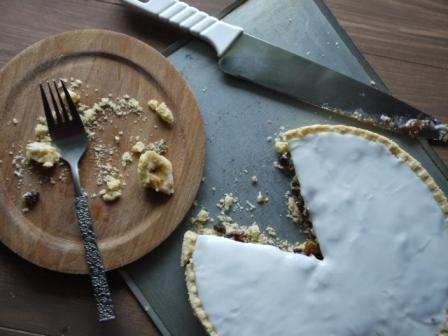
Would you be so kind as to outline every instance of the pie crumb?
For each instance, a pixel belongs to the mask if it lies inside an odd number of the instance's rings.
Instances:
[[[159,154],[155,151],[149,150],[141,155],[138,164],[138,174],[141,185],[148,188],[154,189],[155,191],[164,193],[170,195],[174,193],[174,184],[172,163],[165,157]]]
[[[125,167],[129,164],[133,162],[133,159],[131,154],[129,154],[131,153],[127,151],[122,154],[121,161],[122,166]]]
[[[32,160],[38,163],[42,164],[43,167],[50,168],[54,166],[60,159],[60,155],[56,148],[49,143],[43,142],[33,142],[26,145],[26,155],[27,159]]]
[[[276,141],[275,144],[275,151],[278,153],[285,153],[289,151],[288,143],[284,141]]]
[[[235,202],[237,202],[237,198],[234,197],[232,193],[227,193],[229,194],[225,194],[224,198],[223,203],[224,210],[228,210],[232,207]]]
[[[197,214],[196,216],[191,218],[191,222],[194,224],[202,224],[206,222],[210,219],[209,214],[209,212],[204,209],[201,209]]]
[[[147,102],[149,108],[158,114],[159,117],[165,122],[171,125],[174,121],[174,117],[172,112],[166,104],[165,102],[158,102],[157,100],[153,99]]]
[[[122,194],[121,189],[122,184],[120,180],[110,175],[105,178],[105,179],[107,187],[107,191],[103,190],[99,191],[102,195],[102,199],[106,202],[110,202],[114,201],[119,198]]]
[[[269,198],[262,194],[260,190],[257,197],[257,202],[260,204],[264,204],[268,202],[269,200]]]
[[[138,154],[143,152],[145,148],[145,144],[142,142],[140,141],[138,141],[132,146],[131,151],[133,153],[134,153]],[[137,141],[137,138],[136,139]]]

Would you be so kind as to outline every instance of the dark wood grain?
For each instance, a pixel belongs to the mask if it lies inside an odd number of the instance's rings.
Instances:
[[[378,0],[368,4],[364,1],[350,0],[324,0],[354,41],[364,54],[381,56],[407,62],[430,65],[442,68],[448,69],[448,0],[402,0],[398,1]]]
[[[0,0],[0,66],[4,65],[10,59],[19,52],[33,43],[48,36],[69,30],[92,28],[99,28],[112,30],[128,34],[146,42],[155,48],[161,50],[180,38],[182,34],[166,25],[150,18],[146,15],[128,9],[118,0],[14,0]],[[188,3],[209,13],[215,13],[231,4],[234,0],[192,0]]]
[[[76,276],[49,271],[30,264],[7,249],[4,245],[0,245],[0,263],[1,267],[0,276],[0,335],[29,335],[25,333],[19,333],[18,330],[40,335],[105,335],[110,336],[117,335],[156,335],[154,328],[149,320],[143,313],[140,307],[118,274],[114,272],[108,274],[118,319],[112,322],[103,324],[98,323],[96,319],[96,309],[92,297],[89,278],[85,276]]]
[[[354,0],[324,0],[340,23],[395,96],[438,118],[444,122],[448,122],[448,0],[377,0],[369,2]],[[444,162],[448,165],[448,146],[436,146],[435,149]]]
[[[0,327],[0,334],[3,336],[46,336],[46,335],[38,333],[33,332],[29,332],[18,329],[4,327]]]
[[[444,0],[380,0],[370,1],[348,0],[324,0],[362,52],[380,75],[394,95],[448,122],[448,2]],[[98,325],[95,319],[95,308],[92,303],[88,278],[64,275],[37,268],[18,257],[4,247],[0,245],[0,335],[10,336],[65,335],[158,335],[155,330],[117,274],[111,273],[112,289],[119,316],[126,316],[110,326]],[[143,15],[123,9],[119,0],[0,0],[0,67],[16,54],[38,40],[63,31],[84,28],[103,28],[122,32],[138,38],[161,50],[182,36],[178,32]],[[224,8],[232,0],[187,0],[190,4],[212,13]],[[446,164],[448,162],[448,148],[437,149]]]

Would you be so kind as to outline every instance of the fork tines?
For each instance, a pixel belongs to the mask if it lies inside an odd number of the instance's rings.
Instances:
[[[66,86],[63,81],[60,81],[61,86],[65,96],[65,103],[55,81],[53,81],[54,90],[51,86],[49,82],[47,82],[48,90],[52,101],[53,111],[50,107],[50,105],[42,83],[39,84],[47,123],[50,128],[57,124],[70,123],[77,123],[82,124],[79,114]],[[55,98],[55,94],[58,98],[59,104]]]

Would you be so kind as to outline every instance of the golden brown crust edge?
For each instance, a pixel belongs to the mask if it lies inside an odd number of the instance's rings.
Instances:
[[[416,174],[426,184],[443,211],[446,219],[448,216],[448,201],[443,193],[429,174],[420,163],[399,147],[396,143],[381,135],[362,129],[341,125],[315,125],[294,129],[286,132],[285,134],[287,141],[297,138],[302,138],[308,135],[323,132],[336,132],[342,134],[349,134],[363,137],[368,140],[384,144],[392,154],[407,164]],[[186,283],[188,292],[189,300],[193,310],[194,315],[198,318],[206,331],[211,336],[218,336],[217,332],[209,320],[206,312],[200,300],[195,280],[194,264],[192,258],[198,235],[191,231],[187,231],[184,236],[182,249],[181,266],[185,266]],[[445,336],[448,331],[448,327],[446,324],[442,331],[437,335]]]
[[[185,272],[186,282],[189,300],[195,316],[197,317],[207,333],[211,336],[218,336],[218,335],[208,318],[204,308],[203,307],[199,297],[195,279],[194,264],[192,259],[198,235],[191,231],[187,231],[184,236],[182,248],[181,266],[185,266]]]

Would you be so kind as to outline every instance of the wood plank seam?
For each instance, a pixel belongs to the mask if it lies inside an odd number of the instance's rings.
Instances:
[[[121,7],[125,7],[126,6],[122,3],[118,3],[106,0],[94,0],[97,2],[101,3],[108,4]]]
[[[431,64],[417,62],[409,60],[402,59],[395,57],[369,52],[362,51],[363,56],[373,56],[382,58],[399,62],[404,63],[419,65],[436,69],[444,70],[444,71],[448,70],[448,65],[447,67],[439,66]]]
[[[0,326],[0,331],[4,331],[12,333],[15,333],[19,335],[32,336],[50,336],[49,334],[45,334],[28,331],[20,329],[12,328],[10,327]]]

